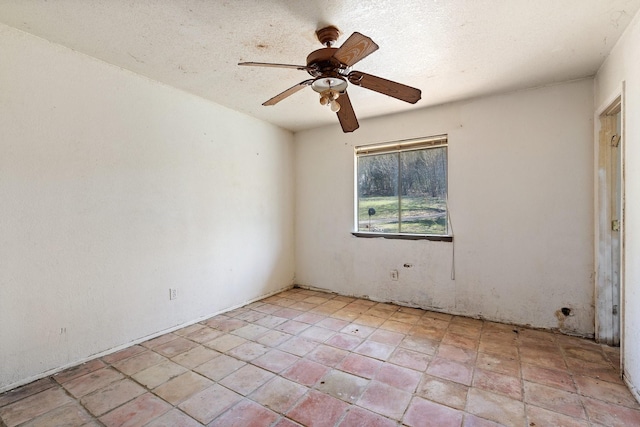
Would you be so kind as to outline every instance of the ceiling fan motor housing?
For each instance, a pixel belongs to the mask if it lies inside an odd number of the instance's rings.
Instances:
[[[339,49],[336,48],[323,48],[311,52],[307,57],[308,73],[314,77],[337,77],[348,74],[349,68],[347,67],[334,57],[334,53]]]

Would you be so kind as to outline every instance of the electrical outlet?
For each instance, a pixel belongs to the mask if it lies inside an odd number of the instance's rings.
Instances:
[[[391,270],[390,273],[391,280],[397,281],[398,279],[398,271],[396,270]]]
[[[175,300],[177,297],[177,289],[171,287],[169,297],[170,295],[170,300]]]

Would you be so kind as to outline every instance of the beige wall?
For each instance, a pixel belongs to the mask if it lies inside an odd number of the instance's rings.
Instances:
[[[343,134],[334,126],[296,133],[296,283],[338,292],[505,322],[544,328],[559,328],[565,332],[587,336],[594,333],[593,290],[593,80],[588,79],[554,86],[494,96],[363,121],[359,130],[352,134]],[[455,242],[415,241],[353,238],[353,203],[354,146],[444,133],[449,134],[449,202]],[[560,321],[555,314],[563,307],[572,308],[573,315]],[[389,271],[399,270],[399,281],[391,281]],[[455,281],[450,277],[455,247]]]
[[[60,368],[246,302],[292,284],[294,267],[293,238],[293,137],[289,132],[10,28],[0,24],[0,314],[0,391]],[[168,288],[177,288],[179,298],[170,302]]]
[[[595,96],[597,109],[604,107],[620,90],[624,82],[624,103],[623,107],[624,125],[623,145],[625,166],[625,212],[624,225],[625,245],[623,275],[624,279],[623,322],[622,338],[625,379],[636,397],[640,399],[640,250],[640,13],[638,13],[597,74],[595,81]]]

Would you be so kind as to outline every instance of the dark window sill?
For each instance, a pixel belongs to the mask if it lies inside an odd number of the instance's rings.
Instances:
[[[425,240],[436,241],[453,242],[453,236],[443,235],[442,236],[436,235],[403,234],[380,233],[358,232],[352,232],[351,234],[356,237],[373,238],[399,239],[404,240]]]

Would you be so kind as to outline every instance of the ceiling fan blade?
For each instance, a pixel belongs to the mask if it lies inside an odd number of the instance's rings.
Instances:
[[[353,84],[393,97],[406,102],[414,104],[421,99],[421,90],[402,84],[382,78],[372,75],[357,71],[353,71],[347,76],[349,81]]]
[[[261,105],[266,106],[270,106],[276,104],[282,100],[304,88],[305,86],[309,86],[315,80],[309,79],[298,84],[288,89],[273,97]]]
[[[334,54],[333,57],[349,67],[353,65],[378,49],[378,46],[372,39],[357,32],[354,32],[342,45]]]
[[[284,64],[272,63],[250,62],[241,62],[237,65],[244,66],[257,66],[264,67],[287,68],[291,68],[306,71],[311,68],[307,66],[298,65]]]
[[[336,113],[344,133],[352,132],[359,128],[358,122],[347,92],[345,92],[340,94],[338,101],[340,105],[340,110]]]

